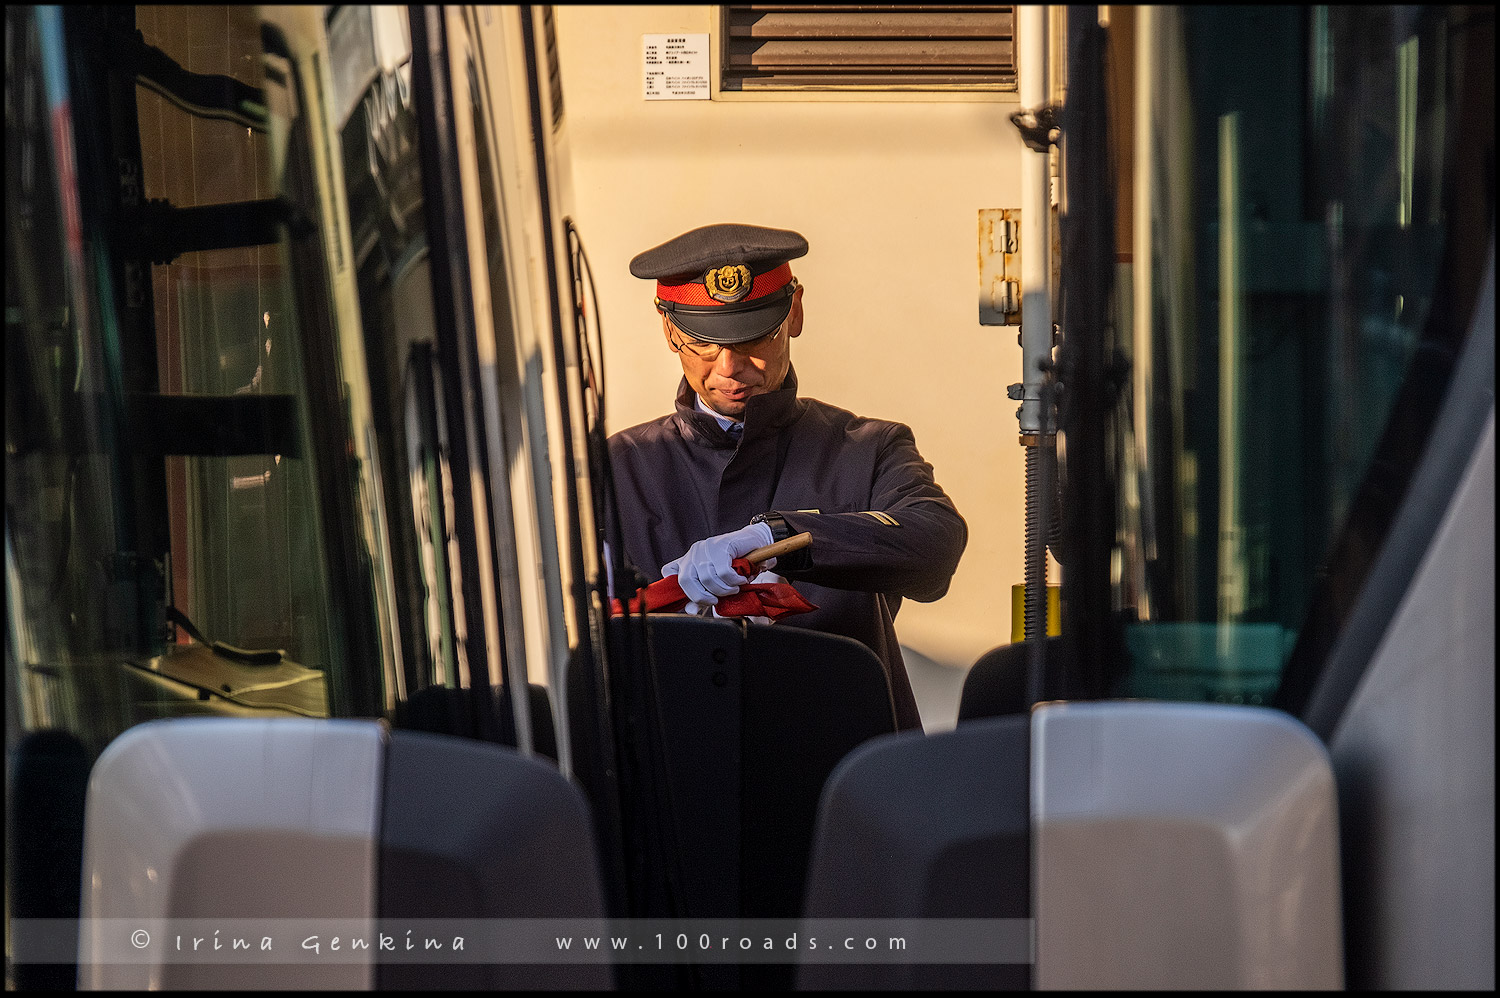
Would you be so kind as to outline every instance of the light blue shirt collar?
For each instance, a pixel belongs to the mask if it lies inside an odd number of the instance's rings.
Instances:
[[[694,393],[695,407],[700,411],[710,415],[717,421],[724,430],[729,431],[730,427],[736,425],[743,427],[742,421],[737,421],[721,414],[705,404],[701,397]]]

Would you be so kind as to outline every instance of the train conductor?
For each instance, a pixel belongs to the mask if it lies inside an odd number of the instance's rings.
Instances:
[[[807,241],[794,231],[741,224],[714,224],[691,230],[636,256],[629,265],[633,276],[655,281],[655,300],[667,346],[680,360],[683,374],[672,413],[611,435],[609,443],[627,559],[650,579],[676,574],[693,612],[737,591],[744,580],[730,563],[754,549],[798,533],[811,533],[811,546],[764,564],[794,584],[819,609],[785,619],[778,625],[807,627],[860,640],[877,654],[889,677],[898,729],[920,729],[921,722],[893,625],[902,600],[933,601],[945,594],[967,541],[967,527],[903,424],[861,416],[801,394],[790,357],[791,342],[803,333],[803,291],[790,265],[809,251]]]

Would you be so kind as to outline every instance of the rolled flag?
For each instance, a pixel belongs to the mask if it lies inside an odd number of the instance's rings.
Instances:
[[[776,620],[783,616],[809,612],[818,608],[788,583],[747,583],[736,593],[719,599],[714,608],[720,617],[740,617],[761,616]],[[682,610],[690,601],[679,585],[676,574],[662,578],[639,591],[629,602],[630,613],[642,613],[642,602],[646,612],[674,612]],[[744,578],[750,579],[761,573],[757,563],[805,547],[811,540],[811,533],[803,533],[751,552],[746,557],[733,560],[732,565]],[[616,616],[624,615],[625,611],[622,601],[617,598],[612,601],[612,613]]]

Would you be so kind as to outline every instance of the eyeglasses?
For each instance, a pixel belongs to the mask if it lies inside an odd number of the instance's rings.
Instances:
[[[744,342],[724,345],[679,337],[680,330],[674,325],[668,340],[674,352],[685,353],[707,362],[715,362],[725,347],[738,354],[767,360],[774,351],[777,341],[786,330],[788,322],[784,321],[777,329],[756,339]]]

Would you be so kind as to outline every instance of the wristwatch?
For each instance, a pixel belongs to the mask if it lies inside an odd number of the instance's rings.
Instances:
[[[803,571],[813,567],[811,546],[779,557],[773,571],[783,575],[793,572]],[[771,530],[773,543],[784,540],[793,535],[794,531],[778,511],[767,511],[751,517],[751,523],[765,523]]]

